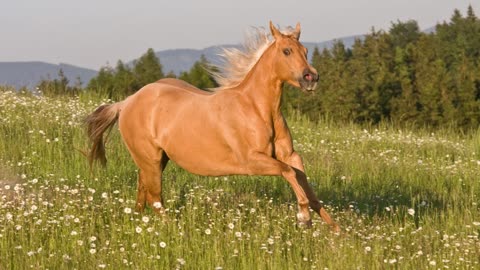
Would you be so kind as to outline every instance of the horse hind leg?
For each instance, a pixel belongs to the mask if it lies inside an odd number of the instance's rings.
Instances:
[[[138,212],[142,212],[147,204],[152,207],[155,212],[159,213],[163,213],[163,202],[161,194],[162,190],[162,178],[163,172],[169,160],[169,159],[165,152],[161,151],[160,157],[161,156],[160,160],[156,161],[151,160],[137,163],[140,168],[138,180],[138,187],[137,194],[136,209]]]
[[[135,206],[135,210],[138,212],[143,212],[147,204],[154,209],[155,212],[159,213],[163,211],[162,196],[161,198],[162,188],[162,174],[168,162],[169,158],[163,150],[155,147],[148,143],[143,144],[142,151],[139,151],[127,142],[127,146],[129,150],[133,160],[139,169],[138,175],[137,192],[137,198]]]

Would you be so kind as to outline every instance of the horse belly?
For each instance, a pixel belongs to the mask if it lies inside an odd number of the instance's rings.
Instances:
[[[167,152],[167,155],[181,167],[191,173],[206,176],[218,176],[236,174],[244,174],[242,168],[233,160],[229,157],[222,155],[223,157],[217,156],[213,156],[208,157],[203,153],[204,151],[197,152],[195,151],[190,151],[185,154],[183,153],[179,154],[177,149],[173,151]]]

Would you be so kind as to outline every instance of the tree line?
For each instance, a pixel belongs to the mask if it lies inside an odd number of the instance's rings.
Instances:
[[[289,107],[306,114],[313,120],[326,116],[339,121],[352,121],[358,123],[377,123],[385,121],[435,127],[446,125],[453,125],[460,128],[478,128],[480,121],[480,21],[474,13],[473,9],[470,5],[465,16],[458,10],[454,11],[450,21],[437,24],[434,31],[427,33],[420,30],[416,20],[392,22],[389,31],[378,31],[373,29],[361,39],[357,39],[352,47],[348,48],[339,40],[332,47],[321,50],[315,48],[311,61],[313,66],[319,71],[320,79],[315,94],[306,95],[286,85],[283,98]],[[162,65],[152,49],[149,50],[130,66],[118,61],[116,67],[102,67],[95,78],[88,83],[86,90],[97,92],[114,100],[120,100],[133,93],[145,85],[166,77],[177,77],[202,89],[213,88],[217,86],[207,69],[210,65],[204,55],[195,63],[190,70],[177,75],[172,72],[164,74]],[[79,91],[78,86],[72,90],[67,87],[69,81],[64,78],[55,81],[43,80],[39,86],[42,90],[49,83],[55,87],[50,92],[54,94],[65,92]]]
[[[64,75],[61,68],[56,79],[47,78],[40,81],[36,88],[43,94],[47,96],[70,95],[76,95],[81,91],[85,91],[94,92],[99,95],[114,100],[121,100],[134,93],[147,84],[157,81],[163,78],[177,78],[188,82],[202,89],[214,88],[218,86],[208,70],[214,69],[203,55],[194,64],[189,71],[181,72],[178,76],[171,71],[165,75],[160,59],[155,54],[154,49],[149,48],[138,60],[134,61],[132,65],[128,65],[119,60],[114,68],[107,65],[100,68],[96,76],[90,80],[86,87],[82,89],[82,84],[78,79],[72,87],[69,81]]]
[[[342,42],[336,42],[331,49],[314,50],[311,64],[319,71],[320,79],[316,94],[312,96],[299,95],[297,91],[286,91],[285,99],[296,100],[288,104],[315,119],[325,115],[340,121],[353,121],[359,123],[377,123],[385,120],[394,122],[436,127],[444,125],[451,125],[462,128],[478,128],[480,121],[480,22],[474,13],[473,8],[469,6],[465,17],[458,9],[454,11],[450,21],[441,23],[430,33],[421,32],[416,21],[396,22],[392,24],[388,32],[372,30],[363,40],[357,39],[351,48],[346,48]]]
[[[107,67],[102,67],[96,76],[91,80],[87,86],[87,90],[99,92],[112,99],[117,100],[123,99],[127,96],[133,94],[145,85],[156,81],[162,78],[177,78],[177,76],[172,71],[164,75],[162,64],[151,48],[137,60],[133,64],[131,68],[119,60],[115,68]],[[210,74],[207,70],[210,65],[206,58],[202,55],[200,59],[195,63],[189,71],[185,71],[179,74],[178,78],[182,80],[186,81],[202,89],[217,87],[215,82]]]

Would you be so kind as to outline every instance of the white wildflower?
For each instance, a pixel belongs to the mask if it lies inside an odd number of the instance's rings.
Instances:
[[[389,264],[393,264],[397,263],[397,259],[392,259],[388,260]]]

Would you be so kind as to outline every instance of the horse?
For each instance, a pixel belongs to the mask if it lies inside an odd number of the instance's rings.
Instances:
[[[104,133],[117,122],[122,139],[139,169],[137,198],[135,208],[139,213],[144,210],[146,203],[158,213],[163,213],[162,194],[162,174],[170,159],[190,173],[206,176],[247,175],[282,176],[290,185],[296,195],[298,206],[297,220],[301,225],[312,226],[309,205],[335,232],[341,229],[330,217],[308,183],[302,159],[294,149],[290,131],[280,109],[283,84],[287,83],[306,92],[314,91],[319,78],[317,71],[308,63],[306,48],[299,42],[300,24],[280,31],[270,20],[270,34],[258,28],[255,34],[247,38],[243,49],[225,49],[223,55],[224,65],[212,73],[219,86],[211,91],[201,90],[181,80],[167,78],[148,84],[132,95],[117,103],[102,105],[86,117],[86,130],[92,146],[87,156],[91,167],[95,161],[106,164]]]

